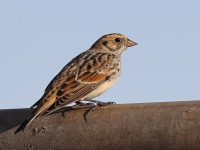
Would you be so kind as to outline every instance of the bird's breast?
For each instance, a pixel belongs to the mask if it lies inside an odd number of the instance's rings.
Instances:
[[[98,87],[93,91],[89,94],[81,99],[82,100],[87,99],[91,99],[96,97],[100,95],[106,91],[116,83],[119,77],[121,69],[121,62],[119,60],[115,59],[114,60],[111,64],[108,65],[110,66],[108,70],[109,70],[109,73],[107,77],[108,78],[103,84]]]
[[[105,82],[100,86],[85,97],[83,98],[82,99],[82,100],[87,99],[91,99],[96,97],[99,96],[106,91],[111,87],[117,82],[118,78],[114,79],[113,79],[109,81],[109,80]]]

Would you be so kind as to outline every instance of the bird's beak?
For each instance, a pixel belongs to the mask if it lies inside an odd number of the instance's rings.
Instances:
[[[129,39],[128,38],[127,45],[129,47],[137,45],[137,43]]]

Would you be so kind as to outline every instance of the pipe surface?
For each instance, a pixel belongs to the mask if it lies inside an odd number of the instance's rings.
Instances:
[[[177,150],[185,150],[200,149],[200,101],[189,101],[185,102],[169,102],[155,103],[133,104],[124,104],[99,107],[88,114],[86,122],[85,115],[89,109],[83,109],[71,110],[69,106],[65,108],[64,118],[62,114],[63,110],[47,116],[37,118],[27,127],[25,131],[14,135],[14,132],[17,128],[34,109],[16,109],[0,110],[0,149],[4,150],[8,149],[12,149],[16,150],[21,149],[29,149],[34,150],[38,149],[49,150],[53,149],[60,150],[64,149],[71,150],[77,150],[81,149],[88,150],[111,150],[109,149],[118,150],[166,150],[170,149]]]

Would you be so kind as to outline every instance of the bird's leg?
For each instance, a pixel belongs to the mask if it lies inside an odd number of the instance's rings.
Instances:
[[[83,101],[87,101],[95,103],[100,106],[103,106],[115,104],[117,103],[111,101],[107,102],[103,102],[96,100],[91,99],[87,99]]]
[[[84,113],[84,117],[87,122],[87,117],[90,112],[94,111],[97,107],[102,106],[110,105],[115,104],[117,103],[113,102],[103,102],[96,100],[91,99],[87,99],[83,101],[85,101],[92,102],[90,103],[83,103],[79,101],[76,102],[75,101],[76,105],[74,105],[73,104],[72,109],[77,109],[86,108],[90,107],[89,110],[88,110]],[[96,102],[96,106],[95,104]]]
[[[96,105],[93,103],[83,103],[79,101],[78,101],[74,103],[77,103],[71,107],[73,108],[71,109],[77,109],[86,108]]]
[[[88,99],[84,101],[87,101],[92,102],[97,104],[93,106],[91,106],[91,108],[85,113],[84,117],[87,122],[87,116],[88,116],[90,112],[94,111],[97,107],[102,106],[110,105],[115,104],[117,103],[113,102],[102,102],[97,100]]]
[[[100,106],[98,105],[93,105],[95,106],[91,106],[90,109],[86,110],[83,116],[84,116],[85,121],[87,122],[87,117],[89,113],[93,111],[98,107]]]

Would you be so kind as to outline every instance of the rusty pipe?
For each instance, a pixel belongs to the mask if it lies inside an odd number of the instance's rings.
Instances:
[[[86,121],[84,117],[88,109],[71,110],[70,107],[66,107],[64,114],[65,118],[62,114],[64,110],[58,112],[48,116],[37,118],[25,131],[15,135],[14,132],[20,124],[30,114],[33,109],[16,109],[0,110],[0,149],[4,150],[9,149],[65,149],[69,150],[74,149],[78,150],[81,149],[100,149],[131,150],[133,149],[140,150],[148,149],[146,150],[175,149],[179,150],[190,149],[200,149],[200,101],[187,101],[183,102],[170,102],[154,103],[132,104],[125,104],[104,106],[98,108],[89,114]]]

